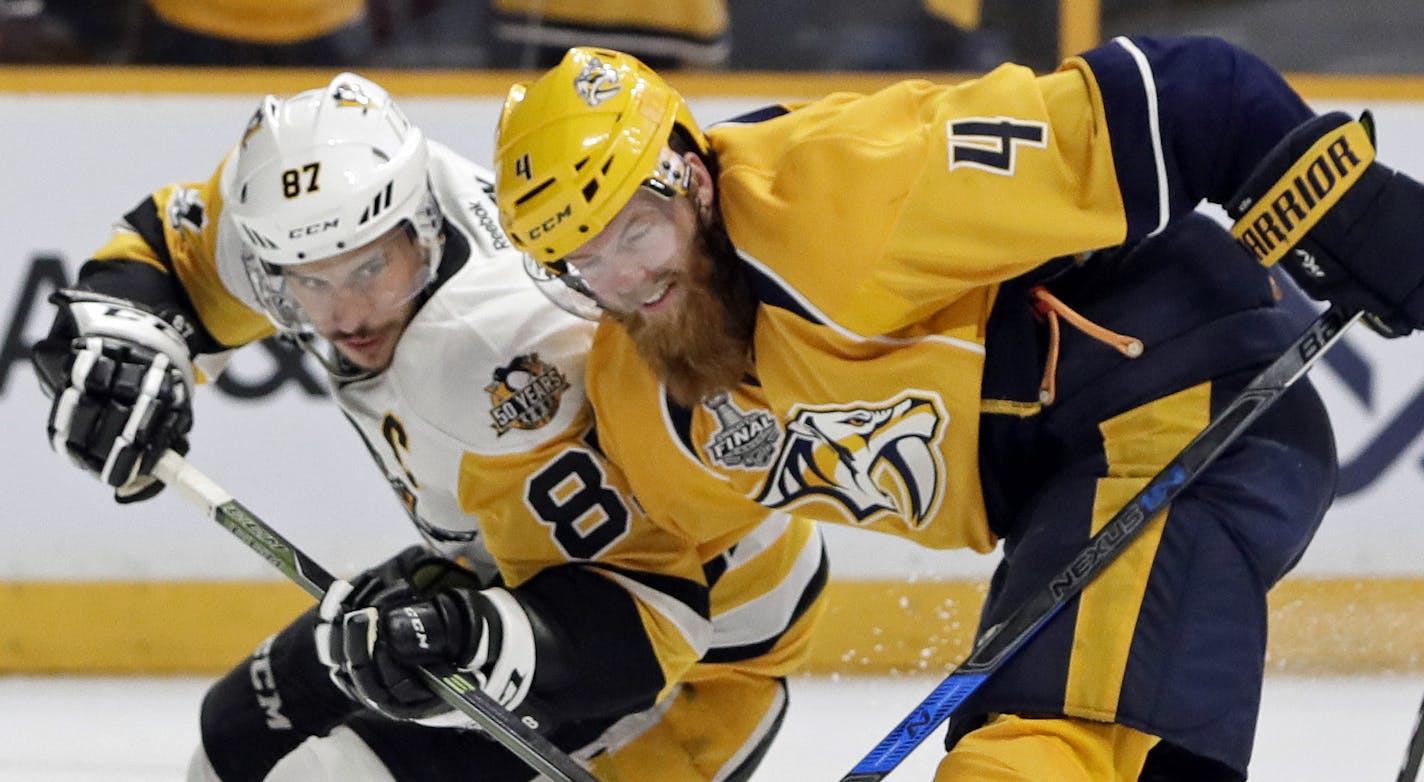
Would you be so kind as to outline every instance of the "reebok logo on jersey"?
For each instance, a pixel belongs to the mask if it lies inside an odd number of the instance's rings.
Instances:
[[[480,201],[471,200],[467,202],[467,207],[475,218],[475,222],[486,235],[491,248],[496,251],[510,249],[511,245],[489,209]]]
[[[492,382],[484,387],[494,405],[490,412],[497,435],[501,436],[512,429],[530,430],[539,428],[549,423],[558,411],[562,395],[570,386],[566,378],[554,365],[543,362],[536,353],[516,357],[509,364],[494,371]]]
[[[769,507],[788,507],[818,499],[829,500],[854,524],[867,524],[886,514],[898,517],[912,529],[922,529],[934,515],[940,503],[945,481],[939,445],[948,418],[937,395],[919,390],[879,403],[856,402],[844,405],[793,408],[786,438],[757,501]]]

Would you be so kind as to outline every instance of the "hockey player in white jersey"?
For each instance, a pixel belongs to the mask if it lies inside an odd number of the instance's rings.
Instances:
[[[188,774],[193,780],[433,780],[477,777],[484,782],[533,779],[532,771],[425,688],[412,666],[439,661],[467,669],[490,696],[516,713],[536,713],[550,738],[605,780],[664,782],[747,779],[779,726],[786,702],[784,678],[805,656],[827,574],[820,539],[812,523],[777,512],[749,515],[736,535],[707,536],[647,518],[626,489],[620,470],[602,456],[583,387],[584,358],[594,327],[539,291],[497,225],[488,172],[422,136],[377,84],[344,73],[324,88],[262,102],[238,142],[208,181],[167,185],[143,201],[81,270],[76,286],[58,293],[56,325],[33,351],[41,380],[54,398],[47,431],[55,449],[112,487],[121,503],[145,499],[163,488],[148,472],[164,449],[188,450],[194,385],[218,374],[229,351],[278,331],[306,348],[329,372],[335,396],[426,541],[338,586],[213,686],[201,707],[202,742]]]

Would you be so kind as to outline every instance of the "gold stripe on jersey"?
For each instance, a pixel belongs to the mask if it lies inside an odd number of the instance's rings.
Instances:
[[[722,555],[725,565],[716,581],[717,587],[724,587],[711,603],[711,613],[716,616],[745,605],[765,593],[766,582],[756,576],[758,572],[783,578],[807,549],[815,531],[814,524],[782,513],[770,513],[762,524]]]
[[[1165,527],[1160,515],[1144,527],[1135,541],[1082,591],[1077,611],[1075,636],[1065,693],[1065,712],[1072,715],[1110,721],[1114,719],[1139,613],[1156,553]],[[1092,533],[1096,533],[1210,421],[1210,383],[1204,383],[1162,398],[1103,422],[1100,426],[1108,476],[1099,481],[1093,504]]]
[[[96,260],[127,260],[145,263],[167,274],[172,272],[158,257],[146,239],[128,226],[120,224],[115,227],[113,232],[104,245],[90,257]]]
[[[769,676],[787,676],[804,670],[804,664],[811,660],[816,630],[824,625],[822,619],[826,615],[829,603],[821,593],[805,612],[798,617],[777,640],[775,646],[768,652],[751,659],[738,661],[734,665],[743,670],[752,671]],[[723,665],[716,663],[702,663],[699,668]]]
[[[657,696],[658,700],[667,695],[684,675],[705,653],[710,622],[686,605],[673,599],[665,592],[659,591],[625,575],[599,568],[598,573],[622,587],[632,598],[650,646],[657,657],[664,683]]]
[[[732,655],[743,657],[764,651],[792,625],[811,601],[823,591],[826,578],[823,547],[818,529],[812,521],[777,513],[768,518],[779,534],[759,551],[744,552],[742,542],[723,556],[732,563],[712,587],[710,612],[713,620],[713,632],[709,659],[721,661]]]
[[[361,0],[283,0],[279,4],[266,0],[145,0],[153,12],[175,25],[194,32],[235,40],[266,44],[294,43],[332,33],[363,18],[366,4]]]
[[[1042,404],[1037,402],[1024,402],[1011,400],[983,399],[980,405],[981,412],[993,415],[1006,415],[1023,418],[1035,416],[1042,412]]]

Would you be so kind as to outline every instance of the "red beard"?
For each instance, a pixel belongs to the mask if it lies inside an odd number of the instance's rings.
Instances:
[[[676,311],[650,319],[637,312],[621,315],[609,314],[624,325],[642,357],[653,369],[666,386],[672,399],[685,407],[694,407],[709,395],[734,389],[752,369],[752,336],[755,324],[756,302],[740,272],[740,262],[727,243],[725,253],[698,253],[691,270],[674,281],[681,294]],[[704,226],[702,246],[708,245]]]

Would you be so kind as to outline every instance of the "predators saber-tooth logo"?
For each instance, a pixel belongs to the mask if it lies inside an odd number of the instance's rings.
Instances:
[[[618,72],[609,67],[599,58],[593,57],[587,61],[574,81],[574,89],[581,99],[589,106],[595,108],[621,91]]]
[[[555,365],[544,363],[535,352],[517,357],[508,364],[493,371],[493,381],[484,387],[493,404],[490,413],[498,437],[513,429],[530,430],[539,428],[549,423],[558,411],[562,395],[571,385]]]
[[[913,529],[921,529],[935,514],[945,485],[938,445],[948,418],[934,395],[905,395],[885,402],[793,408],[784,443],[757,501],[769,507],[786,507],[817,498],[832,500],[853,523],[866,524],[885,514],[897,516]]]

